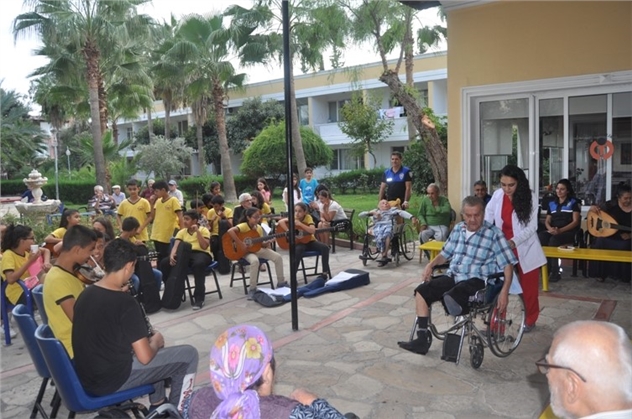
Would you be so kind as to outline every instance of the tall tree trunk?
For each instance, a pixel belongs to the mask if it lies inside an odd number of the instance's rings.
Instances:
[[[300,133],[300,125],[297,110],[295,92],[295,82],[293,72],[294,71],[290,70],[290,94],[291,116],[291,121],[292,145],[296,159],[296,163],[300,177],[304,177],[304,172],[307,166],[302,143],[302,139]]]
[[[170,118],[170,114],[172,103],[170,99],[167,99],[163,98],[163,104],[165,112],[165,119],[164,121],[165,131],[164,135],[166,139],[170,139],[170,129],[171,123]]]
[[[106,180],[105,159],[104,159],[102,138],[101,123],[99,108],[98,76],[99,72],[99,51],[94,43],[88,41],[84,48],[83,53],[86,60],[87,72],[87,78],[89,93],[89,101],[91,120],[91,130],[93,141],[94,156],[95,160],[96,182],[100,185],[107,185]]]
[[[447,153],[446,149],[441,142],[434,125],[424,113],[422,109],[416,101],[414,97],[407,93],[405,88],[399,79],[398,74],[389,69],[380,76],[379,80],[387,85],[392,93],[399,101],[412,119],[416,129],[421,133],[421,137],[426,145],[427,156],[429,160],[435,181],[440,185],[447,196]]]
[[[118,125],[115,119],[113,119],[112,122],[112,137],[115,144],[118,144],[118,141],[117,141],[119,133]]]
[[[414,88],[414,80],[413,76],[414,64],[414,39],[412,33],[412,17],[413,15],[412,8],[408,8],[406,15],[406,20],[407,28],[404,39],[405,53],[404,60],[405,58],[405,64],[406,84],[412,92]],[[412,116],[407,113],[407,123],[409,140],[410,144],[414,142],[417,136],[417,130],[414,124]]]
[[[219,81],[214,81],[213,88],[212,97],[215,113],[221,159],[222,175],[224,183],[223,187],[227,201],[236,203],[237,199],[236,191],[232,169],[226,127],[226,123],[224,107],[224,91]]]
[[[108,115],[107,100],[107,93],[104,86],[104,82],[100,69],[98,72],[98,85],[99,105],[100,125],[102,134],[106,132],[107,128]],[[115,144],[118,144],[118,138],[114,137],[113,140]]]
[[[151,144],[153,140],[155,135],[154,136],[153,124],[152,115],[152,111],[151,107],[146,109],[147,117],[147,123],[148,129],[149,141]]]

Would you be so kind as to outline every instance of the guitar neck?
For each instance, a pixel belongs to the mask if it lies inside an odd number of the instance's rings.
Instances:
[[[287,232],[281,232],[283,233],[278,233],[249,239],[250,243],[258,243],[267,241],[275,239],[287,235]],[[246,237],[241,237],[239,238],[243,240],[248,239],[248,236],[244,236]]]

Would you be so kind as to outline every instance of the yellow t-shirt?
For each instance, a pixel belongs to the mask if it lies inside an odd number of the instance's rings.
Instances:
[[[142,225],[147,219],[151,211],[151,205],[145,198],[141,198],[135,203],[130,202],[129,198],[122,201],[118,208],[117,212],[121,219],[122,220],[128,217],[134,217]],[[149,238],[147,228],[146,226],[136,237],[136,239],[146,242]]]
[[[46,276],[46,281],[43,290],[43,296],[45,311],[48,317],[50,326],[56,338],[60,340],[64,345],[70,357],[74,357],[71,339],[72,333],[72,323],[59,304],[68,299],[77,299],[84,289],[84,285],[76,276],[57,266],[53,266]]]
[[[179,218],[177,212],[182,210],[178,199],[174,197],[171,197],[164,202],[160,199],[157,199],[154,204],[155,216],[153,222],[151,237],[152,240],[168,244],[173,236],[174,229],[179,228]]]
[[[263,203],[261,211],[262,215],[267,215],[272,213],[270,206],[266,203]],[[260,222],[268,224],[268,220],[267,218],[262,218]]]
[[[1,265],[2,275],[2,280],[6,281],[6,271],[16,271],[26,264],[30,256],[30,252],[26,251],[24,256],[19,255],[9,248],[3,254]],[[23,293],[23,291],[19,284],[15,283],[7,284],[6,295],[11,304],[15,305]],[[27,269],[21,276],[20,279],[25,279],[31,275]]]
[[[313,225],[315,224],[311,215],[307,213],[301,222],[306,225]],[[315,236],[312,233],[311,237],[310,242],[316,240]]]
[[[212,225],[210,232],[212,236],[219,236],[219,220],[215,220],[216,214],[214,207],[208,211],[207,215],[207,219],[210,225]],[[231,220],[233,217],[233,210],[226,207],[224,213],[226,220]]]
[[[247,222],[245,222],[237,225],[237,229],[238,228],[240,233],[246,233],[251,231],[252,230],[250,226],[249,226]],[[259,235],[262,237],[264,236],[264,232],[261,226],[260,225],[256,225],[256,229]]]
[[[67,229],[64,227],[60,227],[52,232],[51,235],[56,238],[59,239],[63,239],[63,238],[66,233]]]
[[[211,254],[210,244],[206,249],[202,249],[198,241],[197,232],[193,234],[189,234],[187,229],[185,228],[179,231],[176,235],[176,240],[180,240],[188,243],[192,245],[192,250],[195,251],[207,252],[207,253]],[[208,229],[204,227],[199,226],[198,228],[201,233],[203,237],[210,240],[210,233]]]

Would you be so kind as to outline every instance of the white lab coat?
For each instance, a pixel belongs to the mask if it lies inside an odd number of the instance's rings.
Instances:
[[[524,273],[526,273],[538,268],[547,263],[547,261],[539,241],[537,233],[539,211],[538,204],[538,198],[535,193],[532,193],[532,207],[531,216],[529,222],[526,226],[520,223],[514,210],[512,214],[512,225],[514,235],[512,239],[516,246],[520,265]],[[502,206],[504,195],[503,189],[498,189],[494,193],[485,210],[485,220],[496,225],[498,228],[502,229]]]

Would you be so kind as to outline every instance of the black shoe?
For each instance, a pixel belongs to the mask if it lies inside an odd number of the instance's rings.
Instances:
[[[430,345],[429,341],[426,334],[428,332],[418,332],[418,337],[411,341],[399,341],[398,344],[401,348],[414,353],[424,355],[428,352]]]
[[[558,273],[553,273],[549,275],[549,282],[553,282],[551,283],[557,282],[561,280],[561,275]]]

